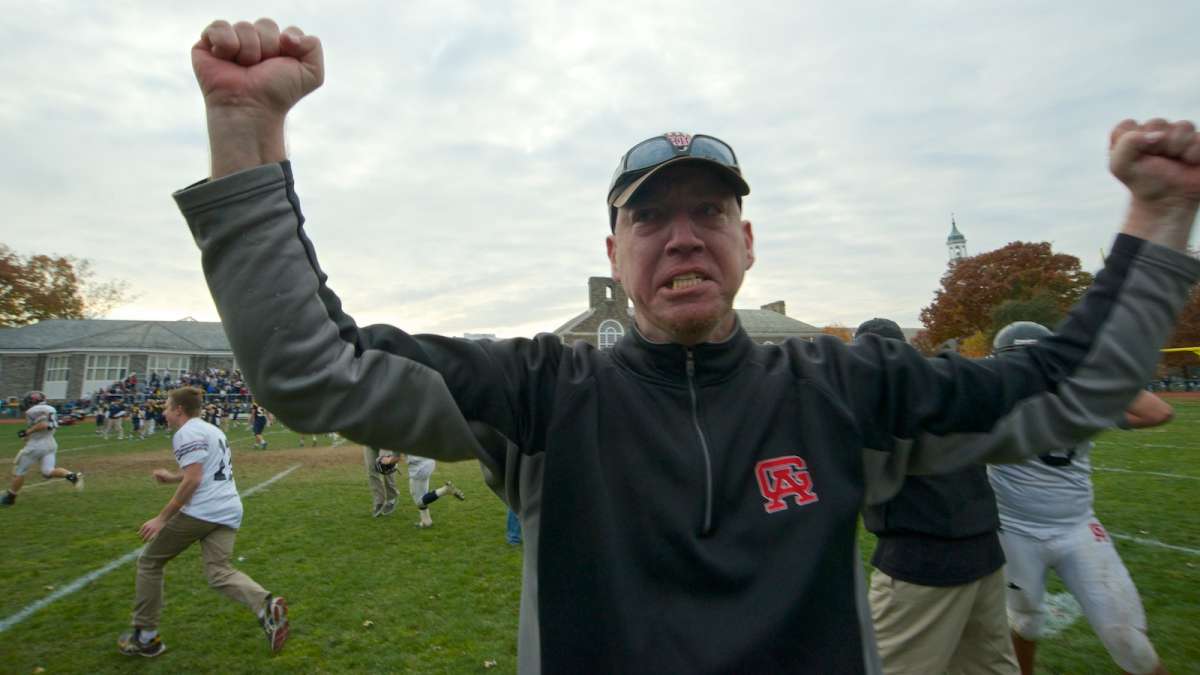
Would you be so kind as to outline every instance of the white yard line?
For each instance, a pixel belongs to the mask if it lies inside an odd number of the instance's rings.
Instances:
[[[78,591],[87,585],[129,562],[137,558],[145,547],[144,546],[127,553],[122,556],[58,589],[49,595],[30,604],[16,613],[0,621],[0,634],[23,621],[41,609],[66,596]],[[245,491],[242,496],[248,497],[268,487],[301,467],[301,464],[296,464],[265,481]]]
[[[1096,471],[1115,472],[1131,474],[1146,475],[1150,475],[1170,478],[1200,480],[1200,476],[1193,476],[1161,472],[1145,471],[1140,471],[1116,468],[1098,467],[1092,467]]]
[[[1144,545],[1166,549],[1200,556],[1200,549],[1168,544],[1151,539],[1116,533],[1109,531],[1108,534],[1114,538],[1124,540],[1130,541]]]

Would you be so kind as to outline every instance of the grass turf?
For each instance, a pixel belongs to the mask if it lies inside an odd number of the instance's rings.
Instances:
[[[169,651],[156,659],[130,658],[117,653],[114,639],[127,627],[133,596],[134,565],[128,562],[0,632],[0,672],[185,672],[515,672],[521,550],[504,542],[505,507],[486,489],[475,463],[439,464],[433,484],[452,479],[466,491],[467,502],[444,498],[431,506],[435,528],[416,529],[416,510],[403,504],[392,516],[372,519],[360,448],[350,443],[332,449],[323,435],[319,447],[297,449],[298,435],[273,427],[267,430],[272,449],[255,451],[244,428],[230,432],[236,481],[243,492],[299,463],[299,468],[272,486],[245,499],[246,515],[235,550],[235,565],[269,589],[288,598],[293,630],[285,651],[272,657],[254,619],[245,609],[206,588],[197,546],[190,549],[166,567],[166,599],[160,631]],[[0,584],[0,621],[142,545],[135,534],[140,524],[157,513],[174,488],[156,485],[149,474],[156,467],[174,468],[167,438],[102,442],[86,424],[59,429],[59,465],[87,473],[86,490],[77,493],[63,481],[30,480],[15,507],[0,511],[6,565]],[[1177,421],[1160,429],[1102,435],[1093,457],[1094,466],[1142,473],[1096,472],[1097,513],[1109,531],[1200,550],[1200,529],[1194,516],[1200,503],[1199,401],[1177,401]],[[1142,595],[1156,648],[1172,673],[1200,672],[1200,556],[1118,539],[1116,544]],[[1082,617],[1061,634],[1040,644],[1039,673],[1109,672],[1116,669]],[[12,458],[21,444],[12,433],[0,441],[0,457]],[[861,532],[865,559],[875,541]],[[1145,471],[1183,475],[1193,478],[1154,476]],[[1061,584],[1051,582],[1050,592],[1062,592]]]

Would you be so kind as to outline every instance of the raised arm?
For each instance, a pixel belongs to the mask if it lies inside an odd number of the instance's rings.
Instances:
[[[193,68],[204,98],[211,152],[211,178],[217,178],[260,165],[283,161],[286,157],[284,126],[287,113],[300,99],[320,86],[325,78],[321,41],[293,26],[281,32],[275,21],[263,18],[252,24],[244,21],[233,24],[219,20],[206,27],[191,52]]]
[[[1195,220],[1200,188],[1200,146],[1190,122],[1171,125],[1156,119],[1140,127],[1126,120],[1112,132],[1112,171],[1131,189],[1131,205],[1122,233],[1154,242],[1142,245],[1124,277],[1113,307],[1077,368],[1051,391],[1022,401],[988,433],[941,435],[925,433],[914,439],[896,441],[892,452],[865,451],[865,467],[871,488],[868,500],[875,503],[891,497],[905,473],[933,473],[949,471],[975,461],[1013,462],[1052,448],[1067,447],[1128,419],[1131,425],[1161,423],[1170,418],[1170,407],[1158,399],[1138,395],[1159,360],[1158,348],[1168,339],[1192,285],[1200,278],[1200,262],[1184,253]]]
[[[280,33],[273,22],[263,19],[254,24],[213,22],[192,50],[193,63],[206,105],[213,158],[212,177],[174,195],[202,252],[204,272],[234,352],[254,395],[292,429],[303,432],[337,431],[351,440],[377,447],[405,448],[423,456],[450,460],[476,457],[480,448],[467,425],[467,416],[484,421],[513,438],[529,440],[542,425],[518,418],[522,409],[546,410],[516,404],[520,397],[539,396],[539,389],[524,387],[517,371],[536,369],[552,381],[554,357],[562,348],[557,340],[482,343],[429,336],[413,336],[384,324],[360,328],[343,310],[320,267],[311,241],[307,238],[289,163],[283,160],[283,121],[292,105],[320,85],[323,77],[320,41],[292,27]]]

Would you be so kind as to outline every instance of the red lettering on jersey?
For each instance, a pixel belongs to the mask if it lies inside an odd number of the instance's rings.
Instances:
[[[1088,525],[1094,536],[1096,541],[1101,542],[1108,540],[1108,535],[1100,523],[1097,522],[1093,522]]]
[[[755,473],[760,491],[765,500],[764,508],[768,514],[787,509],[789,505],[783,500],[791,496],[796,506],[803,506],[819,500],[812,488],[812,481],[805,462],[801,457],[793,455],[760,461],[756,464]]]

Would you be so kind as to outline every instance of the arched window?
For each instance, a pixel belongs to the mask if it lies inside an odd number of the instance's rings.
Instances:
[[[619,340],[624,335],[624,330],[621,324],[614,320],[609,319],[602,322],[599,327],[598,332],[598,343],[601,350],[611,349]]]

